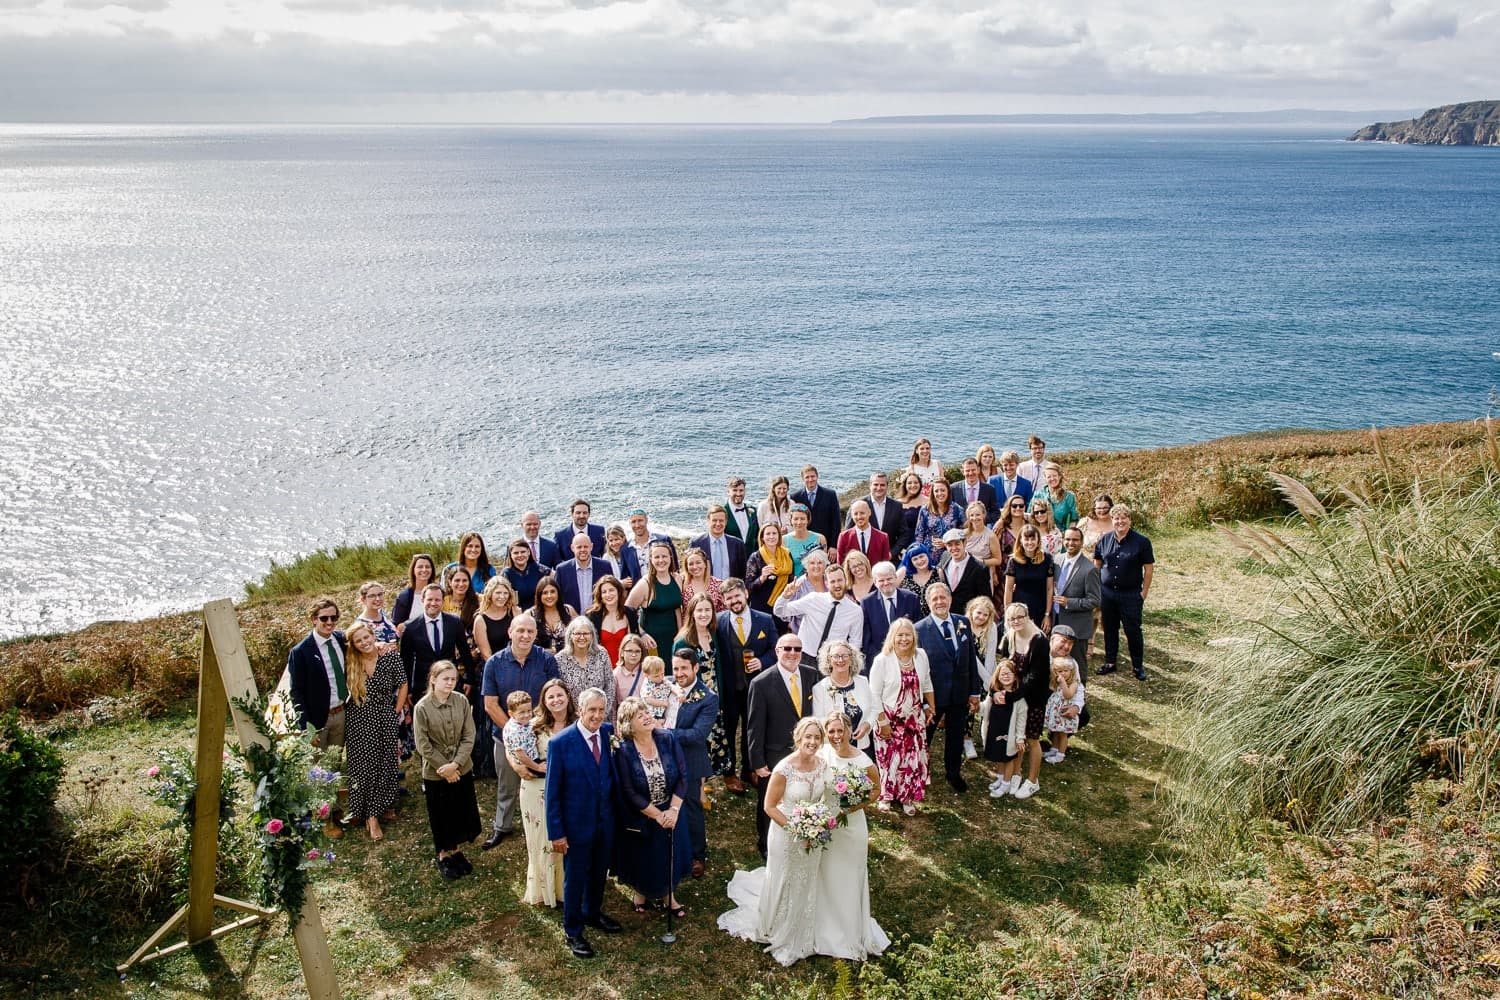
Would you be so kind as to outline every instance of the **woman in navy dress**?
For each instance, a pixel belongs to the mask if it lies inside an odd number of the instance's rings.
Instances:
[[[621,742],[613,757],[621,808],[618,813],[620,828],[616,841],[615,874],[634,890],[634,910],[645,914],[648,900],[664,899],[678,919],[687,915],[675,898],[675,887],[692,869],[691,846],[686,822],[681,817],[681,807],[687,791],[687,768],[681,748],[670,731],[660,729],[650,708],[639,697],[628,698],[619,706],[616,733]]]

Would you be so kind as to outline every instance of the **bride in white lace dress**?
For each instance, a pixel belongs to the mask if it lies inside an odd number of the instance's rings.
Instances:
[[[729,883],[728,893],[736,908],[719,916],[718,926],[734,936],[767,944],[767,951],[782,965],[789,965],[816,952],[820,894],[818,873],[825,851],[807,849],[784,829],[787,819],[782,807],[801,802],[828,803],[828,767],[818,752],[824,741],[824,726],[816,718],[803,718],[793,731],[795,751],[775,766],[769,779],[765,808],[772,821],[768,842],[767,866],[753,871],[738,870]]]
[[[889,945],[890,939],[870,914],[868,866],[868,830],[865,807],[861,805],[849,810],[847,823],[836,830],[822,860],[818,876],[820,896],[816,925],[816,952],[825,956],[860,961],[882,953]],[[870,778],[876,797],[879,790],[879,776],[874,763],[866,754],[849,743],[850,725],[845,715],[835,712],[825,718],[826,743],[818,753],[829,767],[828,782],[835,788],[844,770],[858,769]]]

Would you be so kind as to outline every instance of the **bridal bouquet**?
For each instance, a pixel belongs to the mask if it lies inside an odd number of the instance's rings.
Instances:
[[[797,802],[787,812],[786,832],[802,843],[805,851],[826,848],[831,840],[833,831],[837,824],[837,820],[832,811],[823,802]]]
[[[836,793],[841,811],[837,818],[838,825],[848,825],[847,812],[860,806],[869,801],[874,792],[874,784],[863,769],[851,766],[834,770],[833,786]]]

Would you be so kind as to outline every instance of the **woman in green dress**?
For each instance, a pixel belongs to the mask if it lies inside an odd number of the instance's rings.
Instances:
[[[649,567],[642,572],[642,578],[635,583],[626,602],[627,606],[638,610],[641,631],[655,642],[654,655],[669,658],[673,642],[683,623],[682,591],[671,571],[673,551],[671,543],[658,541],[651,545],[648,556]]]

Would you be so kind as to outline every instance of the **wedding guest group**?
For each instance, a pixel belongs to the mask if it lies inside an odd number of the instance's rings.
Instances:
[[[990,766],[989,796],[1024,801],[1042,792],[1041,769],[1067,763],[1069,742],[1089,720],[1084,683],[1098,625],[1103,629],[1101,676],[1116,672],[1123,628],[1133,675],[1146,681],[1142,613],[1155,569],[1150,539],[1134,528],[1130,509],[1101,493],[1082,512],[1061,467],[1034,434],[1020,453],[983,444],[949,474],[920,438],[902,470],[869,475],[869,491],[845,508],[811,462],[801,467],[799,490],[784,476],[771,477],[758,504],[744,476],[726,477],[723,500],[703,508],[701,529],[680,548],[638,507],[613,524],[596,523],[589,499],[573,499],[564,526],[549,532],[534,509],[492,551],[478,531],[465,532],[448,560],[414,554],[389,617],[378,580],[360,587],[358,613],[342,632],[340,606],[322,598],[309,609],[310,632],[288,652],[286,679],[297,725],[322,749],[346,744],[350,823],[362,824],[375,842],[398,816],[403,761],[414,754],[440,876],[456,880],[475,870],[462,848],[482,834],[474,779],[495,780],[495,804],[481,849],[489,853],[520,827],[526,843],[525,903],[561,909],[567,949],[581,959],[596,953],[587,932],[616,933],[621,925],[603,911],[608,876],[628,889],[635,912],[689,916],[676,895],[683,878],[703,878],[714,858],[706,818],[711,789],[755,797],[756,845],[767,867],[734,875],[724,929],[763,944],[783,963],[816,953],[857,960],[881,952],[888,940],[869,913],[866,806],[897,823],[922,811],[937,770],[955,795],[967,794],[970,773]],[[839,819],[831,844],[810,822],[827,813]],[[792,927],[775,917],[790,907],[815,916]]]

